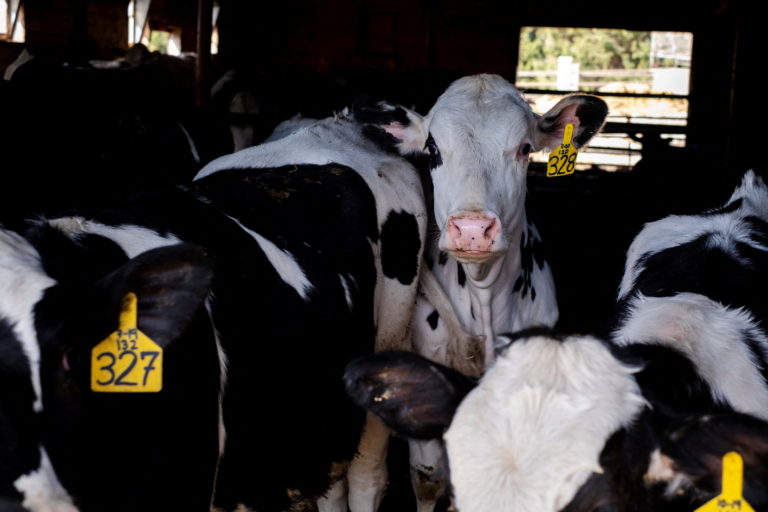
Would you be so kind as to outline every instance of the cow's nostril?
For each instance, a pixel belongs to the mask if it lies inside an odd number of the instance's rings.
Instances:
[[[490,222],[490,224],[485,228],[484,233],[485,237],[492,239],[494,238],[492,231],[495,226],[496,221],[495,220],[495,219]]]
[[[456,230],[456,234],[457,236],[461,236],[461,229],[456,221],[456,219],[452,219],[451,218],[450,223],[451,228]]]

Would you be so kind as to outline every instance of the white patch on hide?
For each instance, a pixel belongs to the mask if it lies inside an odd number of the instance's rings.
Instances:
[[[16,233],[0,229],[0,310],[11,326],[29,363],[31,382],[35,395],[33,406],[35,411],[42,412],[42,392],[40,376],[40,349],[34,324],[34,308],[43,296],[45,290],[54,285],[55,281],[46,275],[42,267],[39,254],[28,242]]]
[[[731,309],[702,295],[690,293],[682,293],[672,297],[647,297],[640,295],[633,298],[629,305],[629,313],[626,321],[614,335],[615,342],[622,345],[641,343],[665,345],[677,349],[693,362],[697,371],[711,386],[715,399],[729,404],[740,412],[751,414],[768,421],[768,388],[759,370],[760,362],[755,360],[744,339],[748,335],[762,353],[764,359],[768,353],[768,340],[751,314],[743,309]]]
[[[20,477],[14,483],[15,488],[24,496],[22,504],[32,512],[78,512],[70,497],[59,481],[56,475],[45,449],[40,446],[40,468]]]
[[[768,222],[768,190],[761,179],[750,170],[745,175],[741,184],[733,193],[726,205],[740,198],[743,204],[734,212],[708,215],[692,215],[684,216],[672,215],[646,225],[634,239],[628,251],[624,275],[621,284],[618,297],[622,299],[634,288],[637,278],[646,269],[641,259],[670,248],[690,242],[706,234],[714,235],[709,239],[709,247],[718,247],[738,259],[734,248],[737,241],[768,252],[768,247],[763,246],[752,240],[750,226],[743,222],[743,217],[756,216]]]
[[[353,309],[352,297],[351,296],[350,284],[345,276],[339,273],[339,279],[344,291],[346,303],[350,311]],[[354,283],[354,279],[350,277],[349,279]]]
[[[162,235],[148,228],[129,224],[118,226],[111,226],[77,216],[52,219],[46,222],[59,230],[75,241],[80,236],[88,234],[100,235],[117,243],[130,259],[142,253],[156,248],[178,244],[182,241],[174,235]]]
[[[232,220],[242,229],[254,238],[281,279],[295,290],[300,295],[303,300],[307,301],[309,293],[313,290],[313,286],[306,277],[303,270],[290,252],[280,249],[272,242],[256,232],[248,228],[236,219],[229,217]]]
[[[675,475],[672,461],[668,456],[661,454],[660,450],[657,448],[650,455],[648,468],[644,477],[644,481],[648,484],[661,481],[670,481]]]

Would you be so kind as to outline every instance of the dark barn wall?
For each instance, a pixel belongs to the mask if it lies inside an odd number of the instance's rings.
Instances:
[[[691,88],[689,145],[707,152],[707,164],[719,173],[727,172],[737,160],[743,168],[744,114],[746,93],[754,92],[758,69],[758,45],[753,41],[759,15],[757,3],[722,0],[673,2],[652,0],[625,6],[612,0],[593,0],[577,7],[571,2],[552,0],[545,2],[510,2],[479,0],[425,0],[413,2],[402,0],[342,0],[331,3],[318,0],[293,0],[266,4],[233,0],[221,0],[219,69],[264,70],[298,68],[329,74],[352,70],[359,74],[425,72],[419,77],[432,82],[427,95],[436,95],[451,78],[464,73],[493,72],[514,80],[520,27],[528,25],[601,27],[652,30],[690,31],[694,33],[694,65]],[[410,87],[413,105],[428,107],[429,99],[418,96],[424,83],[388,79],[389,94],[406,96]]]
[[[512,23],[513,9],[506,3],[425,0],[415,2],[404,0],[375,1],[341,0],[332,3],[308,0],[273,3],[269,5],[238,1],[222,0],[219,20],[220,40],[219,66],[221,70],[234,68],[244,72],[301,69],[349,79],[350,74],[376,92],[387,92],[391,99],[401,99],[413,105],[428,108],[426,93],[432,97],[452,79],[468,72],[483,71],[513,77],[517,55],[517,27]],[[406,74],[406,78],[394,78]]]
[[[404,0],[376,1],[343,0],[331,2],[293,0],[269,5],[223,0],[219,22],[223,65],[232,67],[253,66],[271,67],[298,66],[324,72],[351,67],[382,71],[400,72],[428,66],[452,70],[480,69],[509,76],[514,72],[517,38],[514,26],[509,26],[513,13],[509,3],[496,5],[486,2],[446,1],[429,0],[416,2]]]
[[[45,0],[45,1],[25,3],[26,45],[31,49],[45,52],[58,57],[67,58],[112,59],[127,49],[128,29],[127,0],[116,1],[112,0],[99,2],[79,0]]]

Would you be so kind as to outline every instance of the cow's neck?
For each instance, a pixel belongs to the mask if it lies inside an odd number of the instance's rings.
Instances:
[[[497,329],[507,330],[513,327],[506,324],[516,317],[513,310],[515,302],[508,293],[521,273],[521,256],[519,244],[527,221],[524,208],[521,208],[512,224],[512,228],[506,236],[511,243],[507,252],[491,261],[477,264],[468,263],[462,264],[467,277],[467,286],[473,306],[475,321],[479,320],[481,331],[473,333],[485,335],[484,347],[484,364],[486,368],[493,362],[495,337],[498,333]]]

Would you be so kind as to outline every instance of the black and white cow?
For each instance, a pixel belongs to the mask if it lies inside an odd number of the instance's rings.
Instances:
[[[210,505],[219,453],[219,392],[220,370],[214,336],[203,304],[211,285],[211,265],[202,249],[181,244],[148,252],[130,261],[115,244],[95,237],[75,243],[49,228],[37,229],[32,243],[11,231],[0,229],[0,509],[38,512],[206,510]],[[137,295],[137,327],[164,349],[163,385],[159,393],[91,393],[91,349],[116,330],[124,298],[129,291]],[[108,356],[100,359],[105,370],[98,378],[105,383],[113,369]],[[137,363],[152,372],[151,362],[157,354]]]
[[[318,503],[320,510],[346,510],[345,468],[357,449],[364,415],[345,395],[342,379],[343,367],[350,359],[380,348],[407,348],[410,319],[416,293],[427,218],[418,172],[389,147],[401,142],[381,128],[408,124],[408,111],[387,104],[360,105],[276,141],[211,162],[189,186],[141,192],[109,210],[80,211],[61,216],[49,216],[32,230],[55,234],[82,246],[106,248],[124,259],[138,260],[147,251],[188,242],[206,249],[214,268],[205,305],[211,318],[206,330],[214,342],[210,361],[221,362],[222,381],[208,386],[217,397],[221,387],[221,451],[212,506],[217,510],[245,510],[276,511]],[[40,346],[40,333],[30,329],[28,346]],[[88,265],[74,267],[75,274],[88,271]],[[30,311],[17,313],[30,324]],[[50,453],[56,472],[61,463]],[[61,264],[58,272],[63,275],[70,269]]]
[[[756,511],[768,507],[768,340],[765,329],[765,302],[760,299],[768,271],[768,187],[750,171],[724,207],[698,215],[669,217],[645,226],[629,250],[614,340],[607,342],[591,336],[564,336],[544,327],[497,338],[497,359],[479,381],[413,354],[395,352],[362,358],[349,366],[346,375],[348,390],[357,403],[377,413],[387,424],[411,437],[445,439],[455,503],[460,512],[496,510],[589,512],[599,510],[690,511],[720,493],[720,459],[727,451],[736,450],[743,456],[745,468],[744,496]]]
[[[429,157],[434,206],[433,219],[439,234],[431,238],[425,253],[427,265],[447,297],[448,305],[435,303],[436,293],[420,295],[414,315],[414,350],[430,359],[478,376],[493,360],[496,335],[535,325],[554,326],[558,319],[558,308],[552,275],[543,253],[541,236],[526,212],[526,180],[530,153],[561,144],[566,124],[574,124],[573,142],[580,149],[602,128],[608,108],[603,100],[589,95],[569,95],[541,116],[536,115],[518,90],[499,75],[480,74],[459,79],[452,83],[420,121],[427,138],[417,143]],[[430,512],[447,483],[443,468],[441,447],[435,443],[411,442],[411,469],[420,512]],[[459,323],[442,314],[452,310]]]

